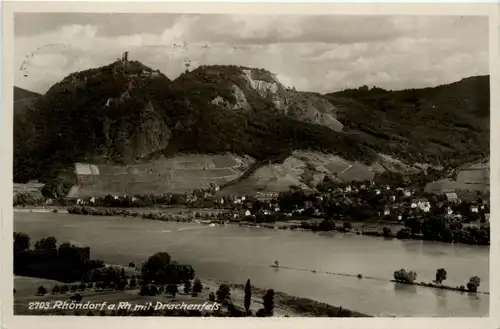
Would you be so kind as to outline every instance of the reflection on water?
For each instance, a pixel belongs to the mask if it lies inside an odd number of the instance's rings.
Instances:
[[[389,282],[393,277],[394,271],[402,268],[418,272],[418,281],[429,282],[434,279],[437,268],[444,268],[448,271],[447,285],[458,286],[473,275],[481,276],[481,290],[489,291],[489,249],[484,247],[455,245],[425,241],[401,241],[354,235],[322,234],[284,230],[256,229],[235,226],[211,227],[194,224],[108,217],[98,217],[61,214],[14,213],[15,231],[28,233],[34,241],[46,236],[54,236],[60,241],[76,240],[90,246],[92,257],[111,263],[127,264],[131,262],[140,263],[155,252],[168,251],[176,261],[192,264],[198,275],[226,280],[244,284],[248,278],[257,286],[317,300],[370,314],[409,316],[488,316],[489,300],[488,295],[477,296]],[[320,272],[350,273],[379,278],[383,280],[360,279],[326,274]],[[275,260],[279,260],[280,266],[317,270],[317,273],[293,270],[270,268]]]
[[[434,289],[437,299],[437,306],[442,309],[447,309],[447,304],[446,293],[447,292],[442,289]]]
[[[398,283],[394,283],[394,291],[399,294],[409,294],[407,293],[416,294],[417,292],[417,286],[415,285],[406,284]]]

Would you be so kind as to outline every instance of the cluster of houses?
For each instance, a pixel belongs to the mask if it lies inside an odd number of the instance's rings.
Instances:
[[[366,199],[375,196],[382,200],[383,208],[379,211],[378,215],[387,219],[402,221],[407,217],[412,217],[426,214],[438,209],[444,213],[444,217],[447,221],[454,222],[464,221],[466,215],[469,217],[482,218],[486,221],[489,221],[489,200],[478,197],[472,200],[464,200],[458,197],[456,192],[449,192],[439,195],[433,195],[415,190],[415,189],[407,187],[395,187],[388,185],[381,186],[372,182],[357,185],[349,184],[342,187],[331,188],[320,196],[324,199],[328,198],[342,201],[349,200],[354,208],[358,204],[366,203]]]

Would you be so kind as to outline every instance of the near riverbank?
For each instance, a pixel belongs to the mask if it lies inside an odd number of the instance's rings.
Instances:
[[[79,288],[72,292],[54,294],[48,293],[43,295],[37,294],[37,290],[42,286],[49,292],[56,286],[80,286],[80,283],[69,284],[51,280],[30,277],[14,276],[14,283],[15,294],[14,299],[15,315],[40,315],[44,314],[65,315],[90,315],[85,313],[72,310],[49,310],[35,309],[33,305],[53,302],[66,299],[70,301],[72,295],[78,293],[82,298],[82,302],[117,304],[121,302],[129,302],[134,305],[160,302],[164,303],[175,303],[180,304],[184,303],[199,304],[210,302],[210,294],[215,294],[221,284],[227,284],[230,288],[230,300],[238,309],[243,309],[245,292],[245,286],[241,284],[235,284],[210,278],[199,278],[203,285],[203,291],[195,296],[180,291],[175,297],[165,295],[157,296],[140,296],[140,288],[128,288],[120,290],[88,288],[83,290]],[[372,317],[368,315],[305,298],[292,296],[282,292],[275,292],[274,307],[274,317]],[[254,315],[263,305],[263,297],[268,290],[252,286],[251,310]],[[116,312],[104,312],[96,315],[116,315]]]

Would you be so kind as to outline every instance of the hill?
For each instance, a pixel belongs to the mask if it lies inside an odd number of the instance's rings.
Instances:
[[[474,156],[488,152],[489,122],[488,102],[484,101],[488,84],[484,77],[461,81],[453,85],[409,91],[391,91],[363,88],[325,95],[295,91],[284,87],[274,75],[266,70],[232,66],[203,66],[183,74],[173,81],[158,71],[125,57],[106,66],[71,74],[50,88],[43,97],[38,97],[31,108],[15,126],[14,175],[16,183],[38,178],[50,188],[64,184],[66,189],[76,182],[74,163],[90,163],[120,174],[120,186],[132,186],[143,179],[153,182],[142,174],[131,174],[130,170],[140,172],[152,166],[163,176],[168,176],[168,169],[190,154],[204,163],[216,155],[230,156],[234,159],[251,159],[252,165],[239,168],[221,176],[216,175],[230,167],[214,165],[214,174],[188,168],[183,177],[194,183],[179,189],[197,188],[196,179],[213,176],[232,189],[280,190],[295,186],[312,189],[326,176],[340,180],[369,179],[382,172],[414,173],[422,170],[425,164],[462,164]],[[114,191],[110,184],[115,178],[98,183]]]
[[[20,116],[24,116],[29,107],[33,106],[37,100],[43,97],[43,96],[37,93],[26,90],[22,88],[16,87],[14,86],[13,96],[14,102],[14,114],[16,117]]]
[[[182,75],[174,81],[138,62],[119,60],[109,65],[72,74],[50,88],[43,98],[37,102],[36,109],[29,113],[29,120],[18,130],[31,131],[28,135],[15,137],[15,180],[20,182],[35,178],[45,181],[53,179],[63,170],[72,166],[76,162],[88,162],[130,164],[139,161],[150,161],[161,155],[169,157],[180,152],[209,154],[230,152],[239,155],[248,155],[258,160],[274,161],[283,160],[295,149],[308,148],[331,152],[353,160],[371,161],[375,153],[345,134],[311,122],[310,115],[301,122],[286,115],[284,107],[275,106],[288,94],[282,87],[278,88],[285,96],[278,92],[265,94],[259,82],[252,84],[245,76],[244,69],[227,66],[203,67]],[[229,109],[226,103],[221,103],[216,99],[224,99],[233,102],[238,92],[232,93],[237,88],[242,89],[247,103],[234,109]],[[320,110],[330,111],[331,107]]]
[[[379,88],[363,87],[325,95],[338,109],[338,118],[345,126],[345,131],[356,135],[367,144],[383,152],[411,162],[427,162],[453,168],[465,163],[485,157],[489,154],[490,98],[489,76],[480,76],[462,79],[458,82],[431,88],[390,91]]]

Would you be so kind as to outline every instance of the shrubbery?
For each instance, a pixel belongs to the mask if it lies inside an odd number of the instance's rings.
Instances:
[[[408,284],[414,283],[417,277],[417,273],[413,271],[409,271],[408,273],[405,269],[400,269],[402,270],[395,271],[394,274],[394,279],[396,282],[405,283],[410,283]]]

